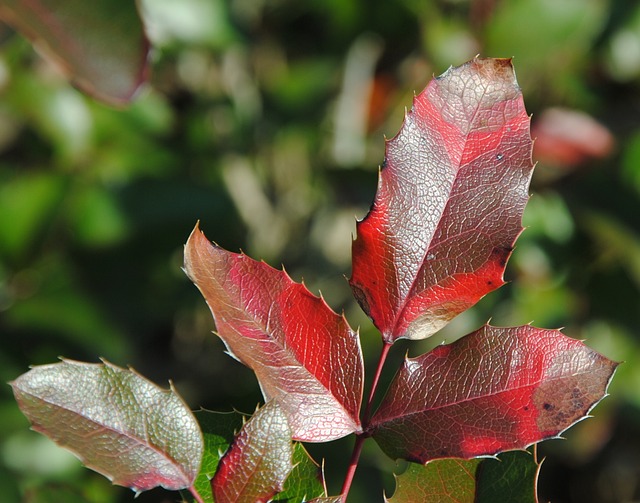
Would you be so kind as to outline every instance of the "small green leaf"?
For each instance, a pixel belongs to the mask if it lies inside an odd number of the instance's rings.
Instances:
[[[537,482],[540,464],[536,463],[534,458],[528,451],[510,451],[502,454],[496,459],[487,459],[483,460],[478,471],[476,499],[474,503],[494,503],[498,501],[524,503],[537,503]]]
[[[307,501],[312,498],[325,496],[325,491],[322,471],[318,465],[310,456],[302,444],[295,442],[293,448],[293,463],[294,467],[286,481],[284,486],[284,490],[275,497],[272,501],[274,502],[291,503],[303,501]]]
[[[405,472],[396,478],[396,489],[392,498],[385,500],[391,503],[493,503],[497,502],[530,503],[537,503],[537,479],[540,466],[528,451],[512,451],[501,454],[498,458],[475,459],[467,460],[454,458],[432,461],[424,465],[410,463]]]
[[[404,474],[396,477],[396,489],[392,498],[384,500],[390,503],[417,503],[421,502],[438,503],[474,503],[476,471],[481,463],[480,459],[465,460],[461,459],[443,459],[422,465],[410,462]]]
[[[190,487],[199,471],[203,452],[203,440],[198,424],[190,410],[173,389],[167,390],[160,388],[133,371],[123,369],[109,363],[93,364],[64,360],[60,363],[35,367],[11,383],[19,407],[31,422],[34,430],[44,434],[60,445],[74,452],[86,466],[104,475],[116,484],[125,486],[139,492],[159,486],[172,490]]]

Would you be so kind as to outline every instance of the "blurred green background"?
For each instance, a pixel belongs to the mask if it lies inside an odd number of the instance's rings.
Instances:
[[[127,110],[114,110],[78,92],[21,37],[5,26],[0,31],[0,381],[9,382],[33,364],[51,363],[59,356],[88,361],[103,357],[121,366],[129,364],[160,385],[171,379],[193,408],[252,411],[260,397],[253,374],[224,354],[203,299],[182,273],[182,247],[197,220],[209,238],[227,249],[244,251],[277,267],[283,263],[293,278],[322,293],[334,310],[344,309],[352,327],[360,326],[367,365],[374,365],[380,346],[379,336],[352,299],[345,277],[349,274],[351,236],[373,199],[386,136],[395,136],[413,96],[435,75],[476,56],[513,57],[537,138],[537,166],[523,234],[507,270],[508,285],[490,295],[426,344],[397,344],[385,378],[389,379],[407,349],[414,356],[441,341],[466,334],[491,318],[494,325],[533,324],[563,330],[613,359],[625,361],[593,417],[565,433],[566,440],[542,442],[541,502],[629,502],[640,497],[640,4],[623,0],[226,0],[149,0],[139,5],[152,43],[150,82]],[[28,428],[7,385],[0,392],[0,500],[9,502],[82,501],[109,503],[134,500],[131,491],[114,487]],[[354,502],[379,501],[382,488],[392,495],[394,465],[369,441],[350,496]],[[317,459],[324,457],[330,493],[338,493],[353,438],[309,448]],[[141,502],[177,501],[178,495],[158,490],[139,496]]]

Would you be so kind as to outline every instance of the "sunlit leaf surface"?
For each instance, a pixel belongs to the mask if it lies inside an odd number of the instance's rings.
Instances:
[[[554,437],[587,415],[593,406],[605,396],[607,386],[617,365],[578,341],[565,336],[560,331],[539,329],[528,325],[510,328],[493,327],[488,325],[450,345],[444,345],[422,356],[405,360],[371,422],[370,432],[388,456],[423,463],[432,459],[455,457],[467,458],[523,448],[544,439]]]
[[[528,188],[533,166],[531,159],[532,142],[529,131],[529,121],[510,59],[475,59],[434,79],[415,100],[398,135],[387,143],[385,161],[380,174],[376,197],[370,212],[357,226],[357,238],[353,244],[353,270],[350,282],[357,300],[380,330],[385,341],[392,342],[399,338],[420,339],[429,337],[454,317],[476,303],[482,296],[503,285],[503,273],[516,239],[522,230],[521,217],[528,198]]]
[[[351,330],[343,316],[339,316],[328,307],[324,300],[313,295],[301,284],[293,282],[285,272],[274,269],[245,255],[228,252],[210,243],[197,226],[185,246],[185,270],[207,301],[216,322],[217,333],[225,343],[230,353],[255,371],[265,398],[278,400],[288,418],[296,440],[317,442],[333,440],[360,430],[359,410],[362,396],[363,368],[361,352],[357,333]]]
[[[211,482],[215,503],[252,503],[269,501],[274,495],[283,490],[285,481],[293,469],[293,446],[291,440],[291,432],[286,417],[277,401],[270,401],[257,411],[245,425],[236,437],[230,448],[221,460],[216,473]]]
[[[198,424],[190,410],[173,389],[162,389],[131,370],[122,369],[109,363],[93,364],[64,360],[59,363],[35,367],[11,383],[18,404],[31,423],[33,429],[48,436],[60,445],[73,451],[87,467],[94,469],[117,484],[129,487],[138,493],[158,486],[174,490],[190,487],[199,471],[203,450],[203,440]]]

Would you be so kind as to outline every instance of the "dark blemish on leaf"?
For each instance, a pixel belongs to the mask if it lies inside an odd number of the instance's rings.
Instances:
[[[526,411],[530,410],[529,409],[529,407],[528,406],[524,406],[523,410],[524,409]]]
[[[352,284],[351,286],[354,296],[367,316],[370,316],[370,307],[365,294],[362,289]]]
[[[506,266],[507,260],[513,249],[514,248],[508,247],[500,247],[492,249],[492,259],[498,262],[498,264],[502,267]]]
[[[493,281],[489,280],[485,283],[490,286],[493,285]]]
[[[551,410],[555,407],[551,404],[546,402],[543,404],[543,408],[547,411]]]

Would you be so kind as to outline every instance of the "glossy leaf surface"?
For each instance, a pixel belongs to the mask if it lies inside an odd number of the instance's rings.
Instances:
[[[537,503],[536,485],[540,465],[536,463],[532,455],[525,451],[514,451],[501,454],[497,459],[490,458],[465,460],[456,458],[431,461],[425,465],[410,463],[405,472],[396,477],[396,488],[392,498],[385,500],[391,503],[487,503],[504,502]]]
[[[384,165],[380,173],[376,197],[370,213],[357,225],[357,237],[353,244],[353,269],[350,283],[358,301],[380,330],[385,341],[392,342],[399,338],[421,339],[431,336],[451,319],[477,302],[482,296],[503,284],[503,271],[521,229],[521,217],[528,198],[528,187],[533,167],[531,159],[532,142],[529,131],[529,122],[510,59],[475,59],[434,79],[415,100],[398,135],[387,143]]]
[[[173,490],[190,487],[199,471],[203,450],[203,439],[197,422],[189,409],[173,389],[164,390],[132,371],[123,369],[106,362],[102,364],[89,364],[65,360],[60,363],[35,367],[11,383],[18,404],[31,423],[34,430],[44,434],[60,445],[73,451],[87,467],[94,469],[117,484],[129,487],[137,492],[160,486]]]
[[[228,252],[210,243],[196,226],[185,247],[185,270],[207,301],[216,323],[217,333],[225,343],[230,353],[253,370],[256,374],[265,398],[278,400],[288,418],[295,440],[315,442],[329,441],[360,430],[359,411],[362,395],[363,369],[361,352],[357,333],[350,329],[345,319],[331,310],[322,299],[311,294],[303,285],[293,282],[285,272],[276,270],[264,263],[255,261],[245,255]]]
[[[19,30],[56,62],[72,81],[84,92],[108,103],[119,105],[130,101],[146,77],[149,45],[134,2],[123,0],[96,0],[89,2],[78,0],[41,0],[37,2],[22,0],[4,0],[0,6],[0,17]]]
[[[371,422],[371,434],[390,457],[423,463],[433,459],[454,457],[467,458],[523,448],[533,443],[555,436],[585,416],[606,393],[606,388],[617,364],[596,353],[581,342],[570,338],[555,330],[544,330],[528,326],[505,328],[486,326],[452,344],[443,346],[417,358],[405,360]]]
[[[221,461],[211,483],[215,503],[251,503],[268,501],[284,488],[284,483],[293,468],[293,448],[291,440],[291,432],[286,417],[277,401],[272,400],[259,409],[244,426]]]

